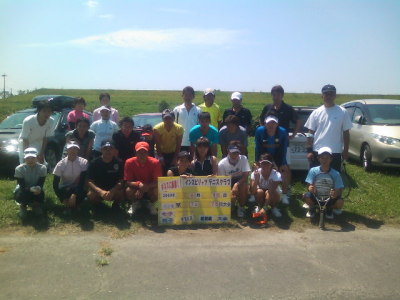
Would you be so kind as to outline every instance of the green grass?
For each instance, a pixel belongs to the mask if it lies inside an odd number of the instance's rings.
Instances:
[[[18,208],[14,201],[12,192],[16,184],[14,180],[9,178],[0,178],[0,226],[3,230],[48,231],[55,230],[59,232],[65,231],[84,231],[99,230],[108,232],[115,237],[122,237],[134,233],[140,228],[148,228],[154,230],[164,230],[156,226],[156,220],[145,217],[133,221],[124,217],[112,215],[110,207],[105,206],[99,214],[95,216],[84,213],[67,217],[62,214],[63,209],[52,190],[52,175],[48,175],[45,186],[47,216],[39,219],[32,216],[23,221],[18,218]],[[400,204],[398,200],[400,192],[399,177],[400,171],[394,170],[376,170],[370,173],[365,173],[357,163],[349,163],[347,168],[352,186],[349,196],[345,204],[345,212],[334,225],[347,229],[364,224],[370,227],[378,227],[383,224],[400,225]],[[119,110],[121,116],[130,116],[138,113],[158,111],[158,103],[164,100],[169,103],[171,107],[181,103],[181,91],[124,91],[110,90],[112,105]],[[44,94],[60,94],[84,97],[88,103],[87,109],[92,110],[99,105],[98,96],[101,90],[57,90],[41,89],[26,95],[13,97],[1,102],[0,119],[4,119],[8,115],[16,111],[30,106],[32,97]],[[288,208],[284,208],[284,217],[279,221],[269,223],[273,226],[284,229],[293,229],[311,226],[302,208],[301,195],[304,191],[305,187],[302,182],[305,174],[295,174],[293,183],[291,204]],[[271,101],[270,95],[263,93],[244,93],[243,104],[252,111],[255,119],[265,104]],[[305,105],[316,106],[321,104],[320,94],[293,94],[287,93],[284,100],[291,105]],[[387,98],[400,99],[400,95],[339,95],[337,99],[338,104],[354,99],[367,98]],[[224,109],[230,106],[230,92],[217,92],[216,102]],[[253,138],[249,138],[249,162],[254,161],[254,143]],[[195,103],[200,104],[202,100],[202,92],[196,92]],[[233,220],[233,226],[236,227],[240,222]]]

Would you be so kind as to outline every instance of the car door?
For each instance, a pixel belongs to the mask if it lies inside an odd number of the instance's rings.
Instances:
[[[351,118],[352,124],[353,122],[353,126],[350,131],[350,136],[349,151],[351,156],[358,158],[360,157],[360,152],[361,146],[365,139],[364,135],[365,135],[364,129],[363,128],[365,125],[366,118],[364,113],[360,107],[355,107],[354,112]]]

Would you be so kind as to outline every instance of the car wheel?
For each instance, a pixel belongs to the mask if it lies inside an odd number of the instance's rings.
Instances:
[[[53,146],[49,146],[46,150],[45,159],[46,157],[48,171],[49,173],[53,171],[55,167],[58,162],[58,153],[55,147]]]
[[[369,145],[365,145],[362,150],[361,156],[362,162],[362,163],[364,170],[368,172],[372,170],[372,165],[371,161],[372,157],[372,153]]]

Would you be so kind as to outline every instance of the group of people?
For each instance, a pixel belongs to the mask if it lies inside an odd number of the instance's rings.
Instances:
[[[154,126],[145,125],[140,133],[134,130],[134,122],[130,116],[119,119],[119,111],[110,105],[111,96],[107,93],[99,94],[100,107],[93,111],[92,119],[84,111],[87,102],[82,98],[76,98],[74,108],[68,115],[68,123],[71,130],[66,134],[65,153],[54,169],[53,186],[55,193],[65,207],[65,213],[78,209],[85,198],[94,205],[104,201],[112,201],[112,208],[119,208],[122,203],[129,202],[129,215],[134,215],[142,203],[146,203],[151,214],[157,214],[157,178],[161,176],[208,176],[223,175],[232,177],[232,203],[237,205],[237,217],[245,217],[245,206],[249,197],[257,202],[259,211],[265,215],[267,206],[271,208],[272,215],[278,219],[282,215],[278,207],[278,203],[289,204],[290,170],[287,157],[290,140],[299,131],[300,122],[294,109],[283,101],[284,89],[279,84],[271,89],[272,103],[265,106],[260,115],[260,124],[255,133],[255,162],[251,168],[248,159],[248,134],[252,120],[252,113],[242,105],[243,95],[235,91],[231,96],[232,107],[222,112],[215,100],[215,90],[208,88],[203,93],[204,103],[198,106],[193,103],[195,93],[192,87],[185,87],[182,92],[183,103],[172,110],[167,109],[162,112],[162,122]],[[309,129],[308,142],[308,158],[312,167],[307,177],[308,191],[303,198],[309,208],[308,217],[313,215],[315,205],[313,178],[317,172],[331,172],[336,181],[332,196],[333,207],[339,212],[344,204],[340,196],[343,185],[340,176],[341,157],[347,158],[349,130],[351,123],[346,111],[334,104],[336,90],[334,86],[326,85],[322,89],[324,104],[311,114],[305,126]],[[28,204],[36,214],[41,214],[44,197],[43,185],[47,174],[44,155],[48,137],[53,134],[52,106],[50,100],[38,104],[37,113],[24,119],[20,140],[21,163],[15,170],[17,185],[14,193],[16,201],[20,204],[20,216],[26,216]],[[293,135],[288,134],[290,122],[295,124]],[[223,158],[218,162],[217,157],[219,147]]]

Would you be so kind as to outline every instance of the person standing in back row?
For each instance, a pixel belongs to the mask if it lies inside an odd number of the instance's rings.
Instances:
[[[319,165],[318,156],[318,151],[323,147],[329,147],[332,151],[332,160],[331,167],[339,172],[341,171],[342,157],[345,161],[348,157],[349,141],[350,137],[349,132],[352,126],[350,118],[346,110],[334,103],[336,96],[336,90],[335,86],[329,84],[322,87],[322,97],[324,104],[312,112],[309,117],[304,126],[309,129],[308,146],[307,150],[308,154],[307,156],[310,162],[310,167],[314,167]]]
[[[98,120],[102,119],[101,112],[101,108],[104,106],[108,107],[110,110],[110,120],[118,124],[119,120],[119,114],[118,110],[112,107],[111,108],[110,101],[111,103],[111,98],[109,93],[104,92],[99,95],[99,99],[101,106],[93,111],[93,122]]]
[[[182,92],[183,104],[180,105],[174,108],[173,112],[175,116],[176,122],[181,125],[184,129],[183,139],[182,137],[181,151],[190,151],[190,145],[189,134],[192,127],[198,124],[198,117],[202,110],[192,102],[195,96],[194,89],[190,86],[186,86]],[[193,153],[190,154],[193,156]]]
[[[225,121],[226,117],[230,115],[234,115],[238,117],[240,119],[240,123],[239,125],[245,128],[247,132],[248,133],[250,129],[252,121],[252,115],[250,111],[242,106],[242,101],[243,97],[241,93],[239,92],[234,92],[231,96],[232,108],[228,109],[225,110],[223,116],[223,121]]]
[[[200,104],[199,106],[202,111],[203,112],[207,112],[210,114],[211,120],[211,125],[215,127],[218,131],[220,124],[222,120],[222,113],[220,108],[218,104],[215,103],[215,90],[211,88],[207,88],[204,92],[203,95],[204,103]]]

